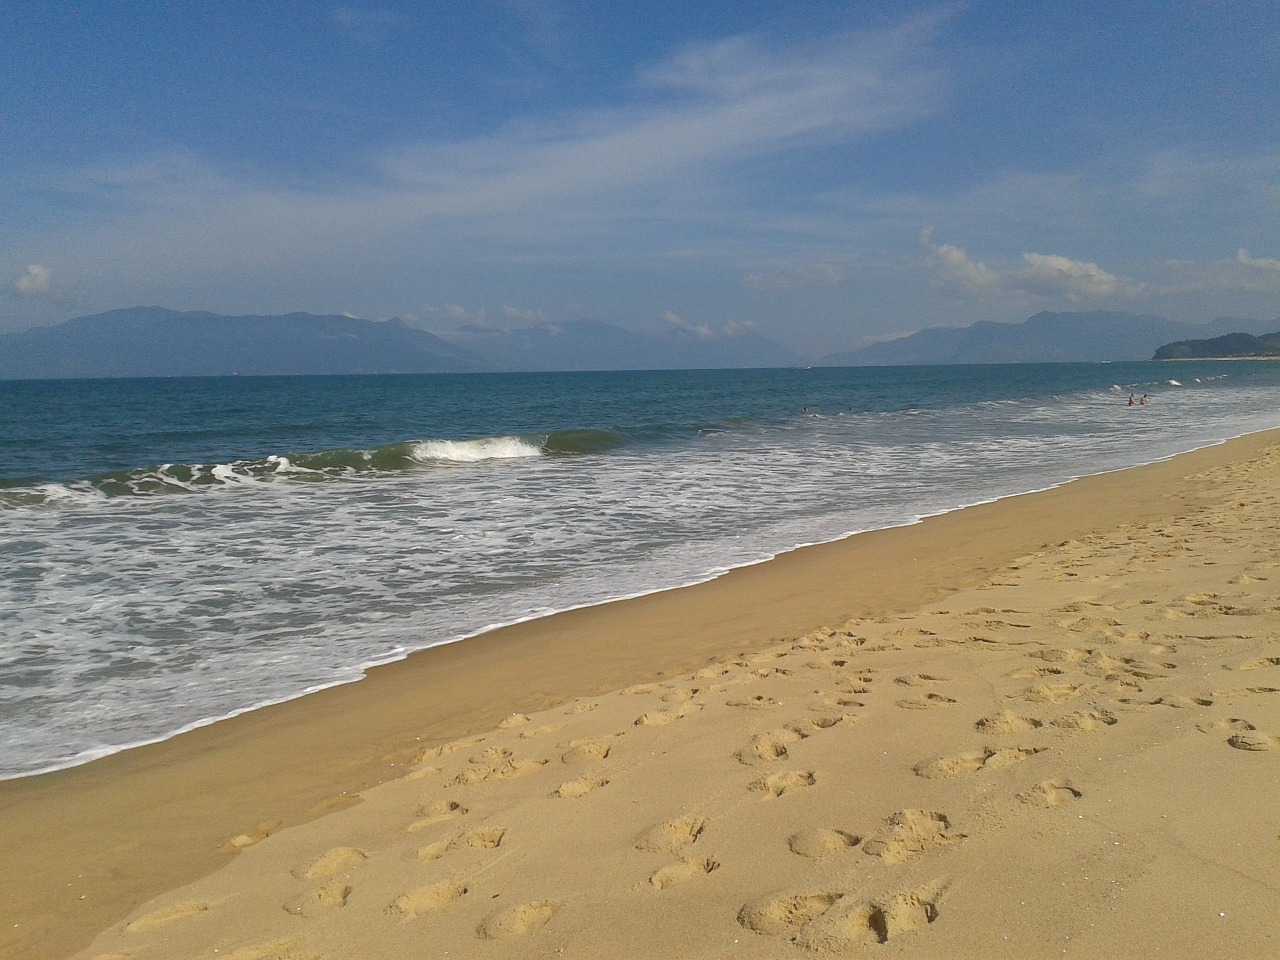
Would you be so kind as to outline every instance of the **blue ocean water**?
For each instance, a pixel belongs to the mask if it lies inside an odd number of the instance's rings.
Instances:
[[[0,778],[56,769],[360,676],[364,667],[530,617],[703,580],[790,549],[1153,460],[1280,424],[1280,364],[1257,362],[1107,364],[420,376],[0,382]],[[1150,395],[1147,405],[1128,407],[1129,393]]]

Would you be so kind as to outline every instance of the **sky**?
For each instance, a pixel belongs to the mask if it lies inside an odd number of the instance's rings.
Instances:
[[[1220,316],[1280,319],[1280,5],[1271,0],[970,0],[966,2],[767,0],[605,3],[585,0],[432,0],[428,2],[26,0],[0,5],[0,334],[133,304],[248,315],[303,311],[405,321],[439,333],[471,323],[500,328],[589,317],[647,333],[679,327],[709,338],[752,329],[812,358],[931,326],[1022,320],[1040,310],[1154,313],[1192,323]]]

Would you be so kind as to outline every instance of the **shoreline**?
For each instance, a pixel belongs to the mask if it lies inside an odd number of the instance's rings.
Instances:
[[[1073,539],[1116,524],[1178,515],[1179,481],[1220,461],[1245,459],[1277,444],[1280,432],[1268,430],[1125,470],[1085,477],[1045,490],[967,507],[908,524],[797,549],[694,585],[572,610],[486,632],[466,642],[431,647],[370,671],[364,681],[332,687],[62,771],[0,782],[0,868],[15,916],[0,929],[0,956],[62,957],[154,895],[209,873],[232,859],[236,839],[270,834],[361,802],[354,795],[400,775],[420,751],[492,728],[505,718],[689,671],[847,620],[912,610],[983,580],[1001,567],[1056,540]]]
[[[412,648],[356,664],[351,668],[356,675],[318,682],[295,693],[250,704],[219,715],[202,718],[151,738],[90,750],[71,758],[29,771],[0,777],[0,789],[5,783],[70,771],[129,751],[155,746],[210,726],[309,697],[336,688],[365,681],[370,671],[397,664],[432,650],[481,638],[493,633],[520,627],[531,622],[675,591],[699,587],[743,569],[770,563],[796,552],[829,545],[873,533],[880,533],[911,527],[935,518],[1013,499],[1048,492],[1079,481],[1142,468],[1267,432],[1263,430],[1206,442],[1201,446],[1123,467],[1076,475],[1045,486],[1011,494],[1006,494],[946,508],[885,526],[844,532],[830,538],[793,544],[759,559],[749,560],[715,570],[690,581],[587,602],[547,613],[540,613],[491,625],[425,646]]]

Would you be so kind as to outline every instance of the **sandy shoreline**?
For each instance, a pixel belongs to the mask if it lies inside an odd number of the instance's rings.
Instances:
[[[56,774],[0,784],[0,881],[6,889],[0,956],[67,957],[101,934],[85,956],[402,956],[425,943],[460,956],[782,956],[876,950],[919,956],[1125,956],[1140,935],[1162,955],[1248,956],[1277,949],[1269,925],[1280,884],[1277,850],[1280,678],[1273,542],[1280,436],[1272,431],[1155,464],[784,555],[705,584],[532,621],[371,671],[369,678]]]

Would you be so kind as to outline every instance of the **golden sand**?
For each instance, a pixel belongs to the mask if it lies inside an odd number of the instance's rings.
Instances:
[[[369,679],[57,775],[0,785],[0,883],[6,888],[2,956],[171,958],[634,957],[1256,957],[1280,954],[1280,597],[1280,437],[1267,433],[1153,465],[794,553],[703,585],[528,623],[374,671]]]

